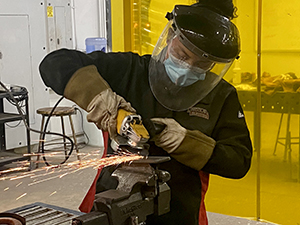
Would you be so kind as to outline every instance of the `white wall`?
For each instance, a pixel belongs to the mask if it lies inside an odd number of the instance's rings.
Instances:
[[[105,6],[105,0],[73,0],[72,3],[73,4],[74,22],[75,26],[74,27],[75,39],[76,41],[75,48],[82,51],[85,51],[85,39],[89,37],[106,37],[105,26],[106,28],[105,19],[105,13],[103,10],[103,6]]]
[[[35,112],[36,109],[46,104],[49,99],[47,92],[38,74],[38,66],[40,61],[47,52],[47,33],[45,25],[46,21],[45,10],[45,5],[44,1],[17,0],[13,1],[7,0],[1,0],[0,3],[0,50],[2,54],[1,62],[0,75],[1,81],[7,84],[19,85],[26,87],[29,93],[29,103],[30,125],[32,128],[39,129],[40,119]],[[24,123],[13,122],[6,125],[6,144],[7,149],[24,146],[26,145],[26,135]],[[6,112],[16,112],[16,108],[7,102],[4,107]],[[33,141],[38,141],[38,135],[33,132],[31,137]],[[13,128],[8,127],[7,125],[17,126]]]
[[[85,51],[85,39],[88,37],[97,37],[105,35],[105,18],[103,13],[102,0],[71,0],[71,2],[64,0],[42,0],[38,1],[28,0],[0,0],[0,31],[1,35],[0,42],[0,50],[2,54],[0,61],[0,78],[3,83],[15,84],[26,87],[29,92],[30,112],[30,124],[31,128],[38,130],[40,129],[41,116],[36,114],[36,110],[42,107],[53,106],[59,98],[55,93],[47,88],[42,81],[38,69],[39,64],[45,55],[56,48],[64,47],[77,49],[81,51]],[[25,126],[21,124],[14,128],[6,127],[7,139],[6,145],[8,149],[24,146],[26,145]],[[89,144],[102,146],[101,132],[97,130],[94,124],[90,124],[84,123],[84,130],[91,136],[90,140],[96,140]],[[81,116],[77,114],[74,120],[76,133],[82,133]],[[49,6],[53,7],[54,14],[60,12],[60,16],[54,19],[46,13]],[[31,138],[32,144],[38,143],[39,134],[31,132]],[[60,35],[65,36],[66,42],[55,45],[56,38]],[[51,130],[60,130],[60,124],[56,122],[51,122]],[[74,103],[64,99],[60,105],[74,105]],[[10,111],[17,111],[7,103],[6,108]],[[71,30],[70,38],[67,31]],[[3,36],[3,34],[9,34],[9,37]],[[54,21],[59,18],[61,22]],[[66,132],[70,134],[70,129]]]
[[[104,14],[103,7],[105,4],[105,0],[72,0],[73,8],[73,16],[75,48],[81,51],[85,51],[86,47],[85,46],[85,39],[91,37],[106,37],[106,33],[105,29],[106,25],[106,18]],[[83,122],[83,128],[88,137],[89,144],[95,146],[103,146],[102,132],[98,130],[94,124],[88,123],[85,119]],[[82,110],[83,117],[86,118],[86,112]]]

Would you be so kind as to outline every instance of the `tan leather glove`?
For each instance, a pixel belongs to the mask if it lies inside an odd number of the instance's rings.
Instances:
[[[118,109],[123,109],[130,112],[135,113],[135,109],[131,107],[130,103],[126,102],[122,97],[118,95],[110,89],[107,89],[94,97],[94,98],[88,106],[87,109],[88,112],[87,119],[90,122],[94,122],[98,128],[104,131],[108,131],[111,138],[116,136],[117,126],[117,121]]]
[[[76,71],[68,82],[66,86],[64,91],[64,95],[67,99],[71,100],[76,103],[80,107],[88,112],[87,118],[89,122],[94,122],[98,128],[104,131],[108,131],[110,133],[110,137],[114,137],[116,134],[116,120],[118,109],[122,108],[130,112],[135,112],[135,109],[131,107],[130,103],[126,102],[123,98],[112,91],[110,87],[107,83],[101,76],[98,71],[95,65],[91,65],[82,68]]]
[[[199,171],[203,168],[211,156],[216,143],[216,141],[197,130],[188,130],[183,127],[177,122],[171,118],[152,118],[152,122],[166,125],[165,129],[158,135],[154,136],[153,140],[157,146],[162,148],[169,153],[171,157],[172,157],[183,164]]]

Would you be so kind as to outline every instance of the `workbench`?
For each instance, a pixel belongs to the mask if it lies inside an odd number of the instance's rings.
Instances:
[[[25,157],[6,151],[6,142],[5,127],[5,123],[9,122],[18,121],[22,121],[24,116],[25,120],[29,127],[29,116],[28,97],[28,93],[26,88],[24,87],[14,86],[9,89],[11,93],[9,93],[5,91],[0,91],[0,166],[10,163],[14,161],[25,160],[29,157]],[[25,107],[24,115],[22,115],[19,113],[14,113],[6,112],[5,110],[4,103],[4,99],[11,99],[12,95],[13,96],[16,102],[10,100],[14,103],[19,103],[24,102],[24,109]],[[30,153],[30,131],[25,127],[27,138],[27,152]]]
[[[300,125],[298,123],[299,128],[299,132],[297,137],[292,137],[290,129],[291,119],[292,114],[300,115],[300,93],[294,92],[287,92],[279,91],[270,95],[264,92],[261,92],[261,113],[281,113],[280,123],[279,127],[281,126],[282,122],[283,115],[286,114],[287,115],[286,136],[284,137],[279,137],[279,129],[278,127],[277,136],[275,143],[274,153],[275,154],[277,144],[279,143],[285,146],[284,159],[285,161],[288,157],[289,162],[291,162],[291,145],[296,144],[299,146],[298,155],[299,170],[298,175],[298,181],[300,181]],[[257,91],[249,90],[238,90],[238,94],[241,105],[244,111],[252,111],[254,114],[254,149],[257,149],[258,143],[257,144],[258,136],[258,128],[257,124],[258,120],[257,99]],[[284,140],[284,142],[280,142],[280,140]],[[298,122],[300,123],[300,118]]]

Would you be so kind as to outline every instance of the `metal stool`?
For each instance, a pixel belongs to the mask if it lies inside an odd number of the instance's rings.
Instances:
[[[280,137],[280,132],[282,124],[284,113],[281,113],[280,121],[279,126],[277,133],[276,139],[275,146],[274,150],[273,155],[276,155],[277,145],[278,144],[285,146],[284,157],[284,161],[286,161],[288,156],[289,163],[290,161],[291,163],[291,151],[292,153],[291,145],[294,144],[299,144],[299,139],[299,137],[292,137],[291,134],[290,128],[291,118],[291,114],[289,113],[287,113],[287,118],[286,133],[285,137]],[[295,140],[294,139],[298,140],[298,141],[294,142],[291,140]],[[284,142],[279,141],[281,140],[284,140]]]
[[[73,122],[71,116],[72,115],[76,114],[76,111],[74,107],[56,107],[52,114],[52,116],[58,117],[57,116],[61,117],[61,122],[63,138],[63,143],[65,152],[65,156],[67,156],[67,147],[65,135],[65,128],[63,116],[68,116],[69,118],[70,126],[72,131],[72,135],[74,142],[74,149],[76,150],[77,154],[77,159],[80,160],[77,142]],[[44,129],[45,117],[49,116],[53,108],[51,107],[47,107],[43,108],[37,109],[36,113],[42,115],[41,128],[42,133]],[[43,140],[42,141],[43,135],[41,132],[38,147],[38,153],[40,153],[41,153],[41,148],[42,144]],[[38,154],[37,159],[37,166],[38,164],[39,158],[39,154]]]

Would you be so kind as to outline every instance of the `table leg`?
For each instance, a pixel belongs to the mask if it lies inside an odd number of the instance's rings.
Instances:
[[[298,143],[299,147],[298,158],[298,182],[300,182],[300,114],[299,116],[299,128]]]

